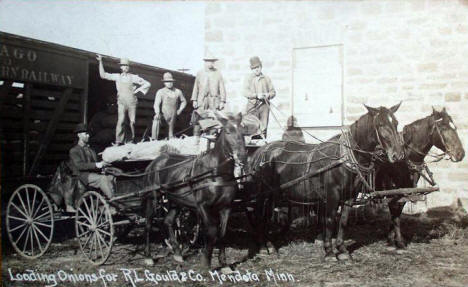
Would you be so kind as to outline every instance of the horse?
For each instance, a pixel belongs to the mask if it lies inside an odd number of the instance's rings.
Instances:
[[[252,157],[249,171],[257,182],[256,205],[253,210],[257,219],[270,217],[268,213],[281,199],[293,204],[310,205],[317,204],[325,229],[324,247],[325,251],[325,259],[334,258],[332,242],[332,236],[336,226],[336,217],[338,208],[342,202],[352,202],[357,196],[361,183],[366,180],[362,174],[370,167],[379,148],[384,150],[389,161],[395,162],[404,158],[404,149],[397,130],[398,122],[394,116],[401,103],[389,109],[385,107],[373,108],[365,105],[368,112],[362,116],[350,126],[349,130],[335,136],[325,142],[318,144],[307,144],[296,142],[273,142],[264,146],[256,151]],[[264,243],[268,236],[265,228],[266,220],[257,220],[256,243]],[[342,259],[350,258],[343,241],[336,240],[336,246],[339,255],[343,253]]]
[[[189,156],[168,153],[163,154],[152,161],[146,170],[146,186],[160,186],[161,191],[153,191],[152,195],[147,198],[145,206],[146,228],[146,238],[145,257],[150,258],[150,240],[149,235],[152,225],[152,219],[158,207],[154,204],[162,192],[170,202],[170,209],[164,221],[169,231],[169,242],[181,261],[181,251],[175,237],[173,225],[177,207],[185,207],[196,211],[201,220],[202,226],[205,230],[206,239],[202,257],[203,268],[210,269],[214,245],[224,237],[232,203],[238,191],[238,185],[235,179],[234,172],[235,168],[246,163],[246,153],[244,140],[241,130],[242,115],[226,115],[216,112],[216,117],[220,124],[217,137],[213,148],[197,156]],[[219,261],[221,265],[226,266],[225,246],[220,243]]]
[[[399,188],[412,188],[417,186],[417,183],[421,176],[425,177],[433,186],[434,184],[429,171],[427,177],[424,173],[426,166],[424,160],[431,148],[435,146],[449,156],[451,162],[459,162],[464,158],[465,152],[457,132],[456,127],[451,117],[444,107],[440,112],[433,109],[432,114],[424,118],[415,121],[405,126],[401,134],[404,142],[406,156],[404,161],[395,163],[384,163],[376,170],[376,190],[381,190]],[[401,234],[400,225],[400,218],[405,202],[400,202],[401,196],[394,196],[389,200],[388,205],[391,215],[391,224],[388,236],[388,244],[399,249],[405,248],[405,244]]]

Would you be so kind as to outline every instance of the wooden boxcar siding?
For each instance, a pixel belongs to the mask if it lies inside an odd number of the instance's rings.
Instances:
[[[39,55],[56,54],[67,63],[73,60],[85,65],[85,86],[81,87],[46,83],[23,81],[24,78],[3,77],[0,73],[0,79],[3,83],[0,87],[0,171],[1,175],[0,184],[3,190],[9,182],[23,183],[27,177],[49,176],[53,174],[60,161],[67,159],[69,149],[77,142],[73,130],[77,123],[90,119],[93,114],[104,108],[105,96],[115,96],[116,90],[113,82],[103,80],[99,78],[95,53],[54,44],[0,32],[0,45],[7,45],[37,51]],[[146,96],[139,96],[136,129],[137,139],[141,138],[146,129],[150,126],[153,116],[153,104],[156,91],[164,85],[161,81],[163,73],[168,70],[132,62],[132,71],[150,81],[152,86]],[[183,91],[188,101],[191,95],[194,79],[191,75],[171,71],[177,81],[175,86]],[[50,122],[54,115],[59,104],[67,89],[70,93],[69,99],[63,108],[63,112],[58,119],[54,131],[48,139],[46,137]],[[176,130],[182,130],[188,126],[192,109],[189,104],[177,123]],[[107,72],[119,72],[118,58],[105,57],[105,66]],[[30,169],[42,143],[47,143],[47,148],[42,151],[42,155],[31,175]],[[4,52],[0,57],[1,69],[9,69],[11,63]],[[24,83],[24,87],[11,87],[12,82]],[[51,67],[60,67],[60,63],[51,61]],[[26,69],[33,69],[38,68],[30,65]]]

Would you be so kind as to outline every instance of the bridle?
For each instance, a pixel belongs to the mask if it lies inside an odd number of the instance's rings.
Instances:
[[[383,156],[385,152],[384,146],[380,136],[378,128],[376,122],[378,114],[373,119],[373,127],[376,135],[377,143],[378,144],[376,148],[376,159],[378,159],[381,161],[386,161],[379,157],[382,156]],[[401,139],[399,138],[401,137],[397,137],[397,140]]]
[[[447,155],[451,158],[449,159],[454,162],[454,159],[453,159],[444,137],[442,135],[439,125],[439,123],[443,121],[443,118],[439,118],[439,119],[431,121],[432,125],[431,132],[429,136],[432,139],[434,135],[435,130],[436,131],[438,135],[444,149],[443,153],[433,156],[437,159],[432,162],[437,162],[441,160]],[[422,152],[409,144],[405,145],[412,151],[415,152],[424,158],[427,154]],[[410,162],[414,165],[416,163]],[[454,123],[451,120],[452,124]]]
[[[230,160],[234,161],[234,163],[235,167],[242,168],[243,170],[244,164],[240,159],[239,156],[235,153],[231,145],[226,144],[226,135],[225,127],[222,127],[217,129],[217,137],[218,137],[222,136],[221,140],[223,141],[221,145],[222,147],[222,152],[223,156]]]

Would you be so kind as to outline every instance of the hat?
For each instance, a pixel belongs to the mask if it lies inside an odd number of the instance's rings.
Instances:
[[[129,59],[127,58],[121,58],[120,61],[120,65],[127,65],[128,67],[129,63]]]
[[[206,50],[204,59],[202,60],[207,61],[217,61],[218,59],[214,56],[213,55],[210,51]]]
[[[82,123],[81,123],[77,124],[77,125],[74,130],[74,134],[75,133],[87,132],[87,128],[86,124]]]
[[[175,81],[171,73],[169,72],[167,72],[163,74],[163,78],[162,81],[165,82],[173,82]]]
[[[250,68],[252,68],[252,69],[262,65],[262,64],[258,56],[255,56],[250,58]]]

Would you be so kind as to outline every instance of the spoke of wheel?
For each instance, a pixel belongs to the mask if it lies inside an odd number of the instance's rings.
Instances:
[[[33,236],[33,229],[34,228],[30,227],[31,232],[29,233],[31,233],[30,236],[31,250],[31,254],[33,257],[34,253],[34,249]]]
[[[29,216],[27,215],[13,202],[11,202],[11,205],[16,208],[17,212],[18,211],[26,218]]]
[[[76,223],[87,227],[89,228],[92,226],[83,222],[77,221],[76,221]]]
[[[33,224],[32,233],[33,233],[39,248],[40,252],[44,251],[43,250],[38,236],[35,229],[34,230],[34,226]]]
[[[95,206],[94,212],[96,216],[96,225],[99,219],[98,216],[99,215],[100,217],[101,213],[99,211],[100,206],[99,202],[100,204],[100,200],[97,196],[96,199],[96,203],[95,201],[96,208]]]
[[[90,232],[89,228],[87,231],[84,231],[84,229],[80,224],[78,227],[78,231],[76,232],[78,232],[77,236],[81,242],[81,238],[79,237],[82,237],[89,233]]]
[[[106,248],[108,248],[111,246],[107,245],[107,244],[104,238],[101,236],[100,231],[101,230],[97,230],[98,232],[97,231],[98,236],[101,240],[103,244],[104,244]]]
[[[111,233],[108,232],[103,230],[99,230],[99,232],[101,232],[109,236],[110,238],[112,236]]]
[[[35,213],[34,206],[36,198],[37,191],[38,190],[34,189],[34,193],[32,202],[31,207],[31,214],[34,215]]]
[[[52,225],[48,225],[40,222],[34,222],[34,224],[40,225],[45,227],[52,228]]]
[[[48,236],[43,235],[45,234],[40,230],[40,228],[35,226],[35,224],[32,225],[35,230],[46,240],[48,241],[50,239],[46,237]]]
[[[28,230],[24,246],[22,252],[25,253],[26,248],[28,244],[30,232],[30,228],[28,225]]]
[[[26,219],[13,216],[9,216],[10,219],[13,219],[25,222],[28,221]]]
[[[101,257],[102,258],[104,257],[104,253],[102,248],[101,239],[100,241],[100,236],[99,232],[96,232],[96,239],[98,243],[100,251]]]
[[[94,203],[93,198],[90,198],[90,214],[95,221],[97,219],[97,215],[95,213],[94,207]]]
[[[32,210],[30,204],[31,206],[31,202],[29,198],[29,191],[27,187],[25,187],[26,193],[26,198],[28,210],[30,215],[32,215]]]
[[[43,196],[42,199],[38,206],[38,207],[34,213],[32,217],[33,218],[35,217],[40,210],[42,210],[44,209],[40,207],[42,207],[42,203],[43,203],[45,198]]]
[[[95,228],[100,228],[109,223],[108,219],[107,221],[106,221],[103,223],[102,223],[98,226]]]
[[[97,233],[95,233],[95,237],[94,238],[95,243],[94,247],[95,245],[95,250],[96,260],[101,257],[98,256],[98,242]]]
[[[95,219],[91,217],[92,215],[90,210],[86,201],[86,199],[84,199],[83,202],[90,217],[89,218],[90,223],[93,223],[93,219]]]
[[[86,241],[83,245],[83,250],[85,250],[87,246],[90,241],[90,240],[93,235],[92,233],[89,237],[87,237]]]
[[[51,213],[48,211],[42,214],[38,217],[34,218],[33,216],[34,221],[39,222],[46,222],[47,220],[48,219],[44,220],[42,218]],[[42,219],[40,220],[38,219]]]
[[[88,217],[80,207],[79,211],[88,221],[89,222],[91,223],[92,222],[91,218]]]
[[[97,248],[97,239],[96,232],[94,232],[93,236],[93,240],[94,244],[93,245],[94,249],[93,247],[94,253],[94,260],[97,260],[98,259]]]
[[[24,201],[23,201],[21,196],[20,193],[17,193],[17,197],[18,197],[25,212],[27,212],[27,208],[25,206]],[[29,213],[28,216],[30,215]]]
[[[25,233],[27,229],[28,231],[28,228],[24,228],[23,230],[16,241],[15,240],[15,245],[17,245],[17,244],[23,236]]]
[[[10,230],[10,233],[15,231],[20,228],[26,225],[26,223],[24,223]]]

